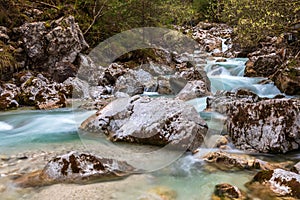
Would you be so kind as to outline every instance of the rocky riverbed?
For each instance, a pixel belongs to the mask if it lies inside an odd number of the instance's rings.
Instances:
[[[84,53],[88,46],[80,29],[73,16],[49,22],[39,22],[27,23],[10,31],[5,27],[0,28],[0,39],[9,45],[14,40],[18,46],[11,46],[19,51],[19,69],[1,76],[0,93],[0,109],[7,111],[0,114],[1,159],[0,174],[0,199],[85,199],[89,198],[104,199],[249,199],[257,198],[268,199],[299,199],[299,186],[300,182],[299,167],[300,124],[299,97],[299,57],[293,53],[285,38],[266,38],[259,47],[245,55],[246,51],[233,42],[233,29],[223,24],[211,24],[202,22],[194,27],[174,27],[193,39],[195,47],[192,52],[172,52],[167,49],[150,49],[145,56],[140,56],[141,51],[134,51],[122,56],[107,66],[102,66],[90,56]],[[27,110],[19,110],[27,106],[32,106]],[[32,111],[32,107],[42,111]],[[235,58],[241,56],[249,58]]]

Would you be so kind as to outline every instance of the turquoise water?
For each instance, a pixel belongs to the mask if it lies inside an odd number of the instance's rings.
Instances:
[[[17,151],[21,148],[34,148],[34,146],[40,145],[40,146],[53,143],[61,143],[73,141],[78,141],[79,137],[77,131],[78,124],[96,111],[75,111],[71,108],[66,108],[64,109],[60,109],[48,111],[27,110],[19,111],[4,112],[0,113],[0,153],[8,153],[8,149]]]
[[[96,111],[82,111],[71,108],[67,108],[48,111],[23,110],[6,112],[0,113],[0,154],[13,154],[17,152],[25,152],[38,149],[46,152],[50,150],[55,151],[68,144],[75,144],[83,146],[78,135],[77,129],[81,122],[94,113]],[[158,185],[165,185],[177,191],[179,200],[209,199],[213,191],[215,185],[221,183],[230,183],[242,188],[244,184],[253,177],[253,172],[248,171],[236,172],[207,171],[203,170],[203,161],[192,155],[186,154],[169,166],[151,173],[152,179],[147,182],[140,183],[142,188],[147,188]],[[271,83],[263,85],[259,83],[265,78],[251,78],[243,77],[246,59],[227,59],[227,62],[219,62],[209,61],[205,69],[211,82],[212,90],[213,93],[220,90],[234,91],[241,88],[249,89],[262,97],[273,97],[282,93]],[[217,113],[208,113],[202,112],[206,105],[206,97],[194,99],[187,102],[193,105],[200,114],[208,123],[210,129],[215,129],[219,134],[223,129],[224,116]],[[121,193],[122,199],[137,199],[135,188],[127,188],[129,189]],[[201,152],[208,152],[214,149],[202,149]],[[294,154],[295,159],[300,154]],[[108,146],[108,151],[112,148]]]
[[[261,84],[261,82],[267,80],[266,78],[254,77],[243,77],[245,68],[245,62],[248,60],[245,58],[233,58],[228,60],[225,62],[221,62],[209,61],[205,68],[205,72],[206,71],[211,83],[212,92],[214,93],[219,90],[234,91],[241,89],[247,89],[255,93],[261,97],[265,97],[272,98],[279,94],[283,94],[279,90],[273,83]]]

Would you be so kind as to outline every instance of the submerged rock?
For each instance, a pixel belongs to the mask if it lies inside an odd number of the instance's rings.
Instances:
[[[193,106],[186,104],[179,100],[174,100],[167,98],[157,98],[153,99],[146,97],[135,96],[131,98],[122,98],[114,101],[82,123],[81,128],[82,130],[95,133],[104,134],[112,141],[117,142],[126,142],[161,146],[169,144],[171,148],[188,149],[192,151],[196,149],[200,146],[207,131],[207,127],[206,123],[199,115]]]
[[[278,163],[270,163],[256,158],[245,154],[238,154],[228,153],[221,151],[217,151],[219,152],[212,152],[207,154],[203,157],[204,161],[214,168],[226,171],[232,171],[248,169],[249,170],[254,170],[258,169],[265,170],[271,170],[275,169],[279,167],[283,168],[287,168],[290,164],[290,162]]]
[[[245,200],[250,198],[247,196],[244,191],[242,191],[238,188],[237,187],[226,183],[222,183],[215,186],[214,194],[212,196],[212,200]]]
[[[174,190],[170,188],[163,186],[158,186],[153,188],[152,188],[145,194],[144,194],[139,197],[138,196],[138,200],[176,200],[177,198],[177,192]]]
[[[261,198],[266,199],[270,199],[270,197],[276,199],[276,197],[292,197],[292,199],[299,199],[300,197],[300,175],[293,172],[282,170],[284,169],[276,169],[274,170],[270,170],[258,172],[255,176],[250,183],[247,184],[247,186],[250,190],[254,191],[255,195]],[[266,190],[268,191],[270,192],[266,192]]]
[[[88,181],[97,180],[101,181],[106,180],[111,180],[125,176],[135,172],[135,169],[130,165],[125,162],[121,161],[117,161],[112,159],[101,158],[91,154],[83,153],[71,152],[61,156],[54,157],[51,161],[50,160],[43,170],[31,173],[17,179],[15,182],[18,186],[23,187],[31,187],[47,185],[58,183],[83,183]]]

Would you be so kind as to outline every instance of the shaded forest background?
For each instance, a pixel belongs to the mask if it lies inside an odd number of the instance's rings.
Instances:
[[[18,27],[28,22],[45,21],[49,28],[53,20],[66,16],[73,15],[78,23],[91,49],[104,40],[117,33],[134,28],[151,26],[172,28],[176,25],[188,27],[196,26],[199,21],[204,21],[220,23],[226,23],[234,28],[234,41],[243,47],[250,48],[257,47],[261,41],[268,37],[278,36],[283,37],[284,34],[292,32],[296,37],[294,46],[299,47],[300,11],[300,0],[188,0],[29,0],[0,0],[0,26],[7,27],[10,40],[6,43],[0,40],[0,69],[11,68],[19,68],[16,61],[17,53],[11,46],[19,46],[13,42],[15,37],[13,28]]]
[[[0,25],[10,29],[21,25],[26,22],[41,21],[48,21],[69,15],[73,15],[79,24],[84,33],[87,42],[93,47],[100,42],[115,34],[132,28],[149,26],[170,27],[173,25],[181,25],[192,26],[197,24],[197,22],[205,20],[212,22],[218,22],[227,23],[235,27],[235,33],[242,44],[246,46],[256,45],[262,39],[267,35],[272,36],[280,35],[290,30],[295,25],[299,24],[300,16],[300,0],[191,0],[42,0],[2,0],[0,4]]]

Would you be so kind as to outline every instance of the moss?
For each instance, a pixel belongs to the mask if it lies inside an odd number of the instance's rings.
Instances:
[[[50,28],[51,28],[51,21],[47,20],[49,21],[45,21],[44,25],[47,29]]]
[[[11,50],[9,45],[7,45],[0,41],[0,79],[3,80],[9,80],[12,76],[13,72],[16,71],[19,67],[19,65],[15,59],[13,50]]]

